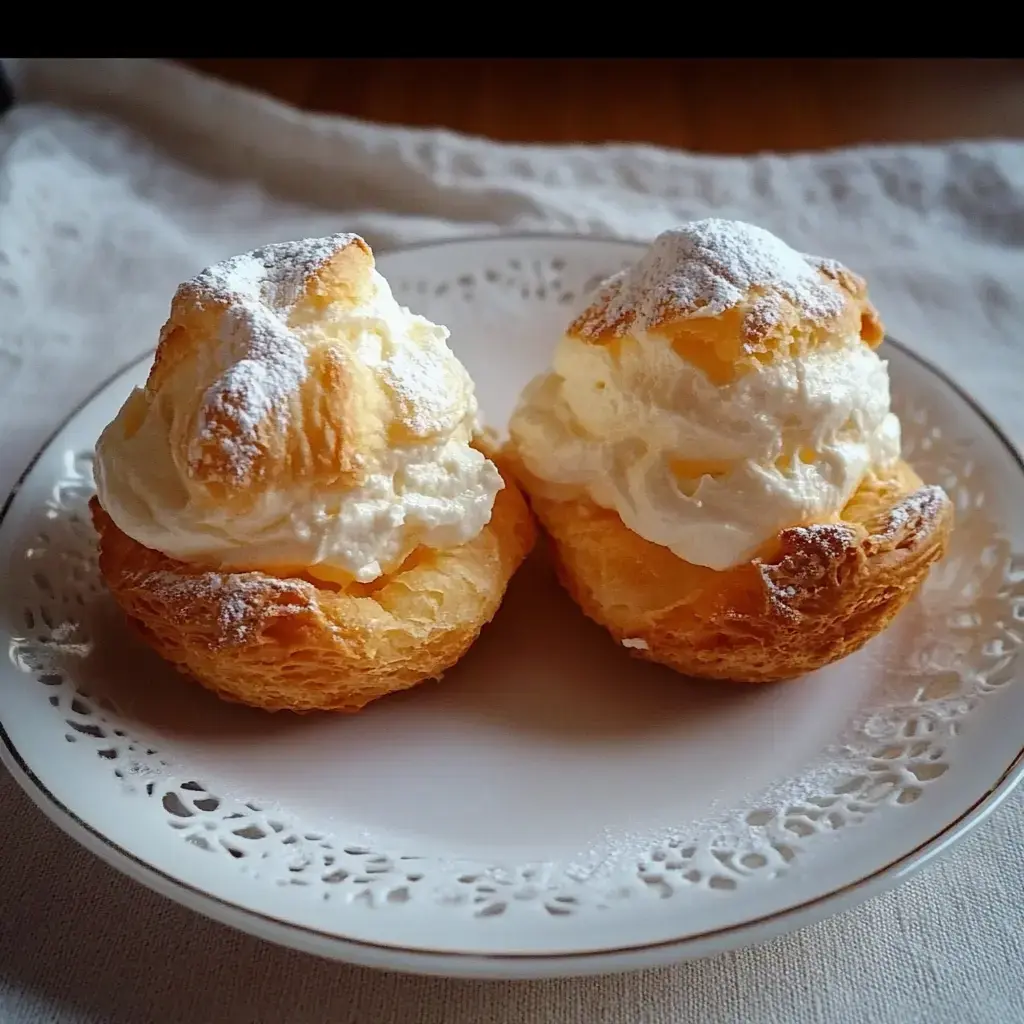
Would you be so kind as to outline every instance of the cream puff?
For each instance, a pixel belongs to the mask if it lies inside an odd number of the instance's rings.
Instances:
[[[508,582],[535,542],[533,522],[522,494],[481,447],[473,382],[447,344],[448,330],[399,305],[361,237],[343,234],[265,247],[212,266],[177,289],[145,387],[134,390],[97,442],[92,515],[100,540],[99,570],[129,620],[159,654],[223,698],[266,709],[356,711],[378,697],[437,677],[459,660],[498,609]]]
[[[662,233],[635,265],[605,281],[556,347],[551,370],[528,384],[511,419],[508,454],[535,512],[549,536],[561,580],[582,609],[632,653],[693,676],[752,682],[781,680],[812,671],[853,652],[886,627],[946,550],[953,519],[952,503],[940,487],[926,486],[900,457],[900,423],[891,410],[887,364],[875,351],[885,334],[862,279],[837,262],[798,253],[767,231],[739,222],[706,219]]]

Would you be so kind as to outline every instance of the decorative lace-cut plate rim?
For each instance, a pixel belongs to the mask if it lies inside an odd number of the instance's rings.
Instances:
[[[671,939],[573,952],[480,952],[452,950],[433,952],[424,948],[347,937],[277,917],[224,898],[173,876],[116,842],[57,797],[39,777],[13,741],[5,722],[0,718],[0,757],[26,794],[62,830],[116,868],[150,888],[202,914],[268,940],[353,963],[419,973],[474,977],[546,977],[600,973],[661,965],[707,955],[764,940],[806,926],[896,886],[921,867],[945,853],[994,810],[1024,777],[1024,748],[1020,749],[993,783],[961,813],[905,853],[849,883],[784,908],[721,927],[700,930]],[[596,237],[533,233],[516,235],[482,236],[420,243],[388,250],[380,256],[395,256],[424,250],[500,243],[590,243],[628,248],[642,243]],[[1002,429],[972,396],[933,363],[889,336],[885,341],[920,369],[937,380],[974,412],[1024,475],[1024,459]],[[69,413],[29,463],[0,511],[0,531],[32,471],[63,432],[110,384],[152,356],[151,349],[115,372]]]

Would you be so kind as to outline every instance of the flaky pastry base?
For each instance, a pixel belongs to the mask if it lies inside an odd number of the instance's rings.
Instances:
[[[549,537],[559,579],[583,611],[637,657],[663,664],[685,675],[747,683],[780,681],[803,675],[850,655],[885,628],[921,586],[932,564],[944,555],[953,523],[953,504],[941,488],[925,487],[908,464],[899,462],[885,478],[866,479],[835,523],[783,530],[760,558],[725,571],[715,571],[683,561],[665,547],[651,543],[627,528],[617,514],[586,499],[568,501],[547,499],[520,466],[520,482]]]
[[[499,608],[509,581],[535,543],[535,524],[522,494],[506,473],[506,486],[498,493],[490,522],[474,540],[448,551],[418,550],[397,573],[370,584],[355,584],[343,590],[309,579],[276,577],[263,574],[208,571],[177,561],[132,540],[116,526],[94,497],[89,505],[100,540],[99,570],[115,600],[141,636],[158,654],[225,700],[268,710],[356,712],[380,697],[440,676],[463,656]]]

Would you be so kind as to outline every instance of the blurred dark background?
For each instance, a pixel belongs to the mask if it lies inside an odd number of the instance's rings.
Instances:
[[[931,142],[988,137],[1024,138],[1024,60],[1018,59],[445,59],[183,59],[193,68],[263,91],[299,107],[380,122],[442,127],[509,141],[566,142],[642,142],[712,153],[809,150],[877,142]]]

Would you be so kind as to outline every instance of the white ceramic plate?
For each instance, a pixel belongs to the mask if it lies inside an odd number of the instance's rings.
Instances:
[[[948,488],[959,514],[951,554],[889,631],[843,663],[789,684],[757,687],[698,684],[631,659],[575,609],[538,555],[515,578],[504,607],[466,659],[442,681],[378,703],[359,716],[276,716],[224,704],[168,669],[128,633],[98,580],[87,513],[93,440],[149,366],[149,355],[105,386],[70,418],[32,465],[6,509],[0,531],[5,578],[0,626],[11,653],[0,680],[3,759],[31,796],[56,822],[110,863],[187,906],[253,933],[327,956],[397,969],[479,976],[537,976],[603,971],[663,963],[764,939],[835,912],[893,884],[978,823],[1020,779],[1024,686],[1019,685],[1024,615],[1024,477],[1019,457],[977,406],[903,348],[886,344],[908,454],[925,478]],[[569,238],[512,237],[436,244],[383,255],[378,262],[402,301],[451,327],[453,347],[473,375],[490,422],[504,425],[520,387],[547,363],[555,339],[594,282],[638,256],[636,245]]]

